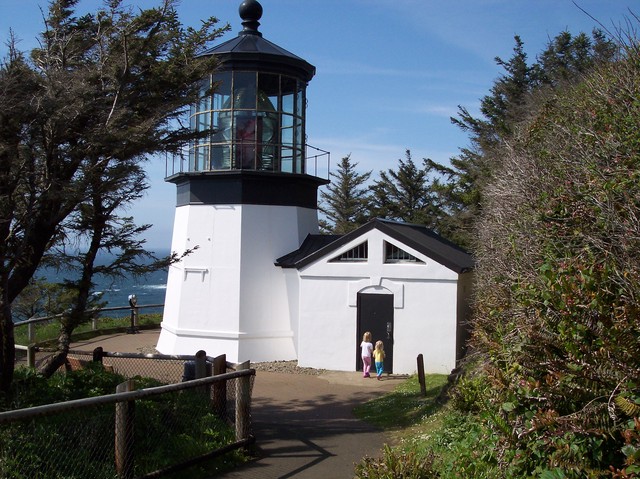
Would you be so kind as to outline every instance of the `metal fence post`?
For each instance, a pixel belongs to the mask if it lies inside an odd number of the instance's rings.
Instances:
[[[93,357],[92,361],[102,363],[103,359],[104,351],[102,347],[96,347],[93,351]]]
[[[206,351],[201,350],[196,353],[195,358],[195,379],[199,379],[207,377],[207,362]]]
[[[236,419],[235,423],[236,429],[236,439],[237,441],[248,438],[250,435],[251,423],[250,419],[251,405],[250,383],[251,379],[249,375],[237,378],[236,383]],[[237,371],[250,369],[250,361],[246,361],[236,366]]]
[[[115,459],[116,471],[120,479],[133,479],[134,475],[134,435],[135,401],[122,402],[116,403],[115,429]],[[116,389],[116,393],[121,393],[135,390],[134,381],[130,379],[118,385]]]
[[[194,379],[199,379],[204,378],[208,376],[207,371],[207,360],[206,351],[200,350],[195,354],[194,369]],[[203,394],[211,395],[211,385],[207,385],[197,389]]]
[[[35,343],[35,325],[34,323],[30,323],[27,325],[28,331],[28,339],[29,343]]]

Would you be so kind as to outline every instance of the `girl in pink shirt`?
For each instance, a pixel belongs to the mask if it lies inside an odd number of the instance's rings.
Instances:
[[[373,345],[371,341],[372,337],[370,332],[365,332],[361,344],[361,354],[363,365],[363,377],[370,377],[371,360],[372,356],[373,349]]]

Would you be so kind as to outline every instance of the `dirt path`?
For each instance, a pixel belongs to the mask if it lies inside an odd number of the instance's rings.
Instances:
[[[355,418],[351,411],[357,405],[391,390],[404,378],[391,378],[380,381],[362,378],[360,373],[328,372],[318,376],[312,376],[278,373],[258,372],[254,386],[252,411],[254,428],[260,458],[232,472],[219,476],[225,478],[302,478],[307,479],[352,478],[355,464],[366,455],[377,456],[387,438],[384,433]]]

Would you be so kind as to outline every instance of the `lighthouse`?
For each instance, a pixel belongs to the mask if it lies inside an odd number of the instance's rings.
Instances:
[[[163,319],[157,349],[163,354],[192,354],[200,349],[213,356],[224,354],[233,362],[297,359],[298,286],[275,263],[278,258],[299,248],[308,234],[318,234],[317,189],[329,181],[307,172],[305,120],[307,85],[315,73],[315,67],[299,57],[265,39],[259,29],[263,8],[256,0],[244,0],[239,9],[243,27],[237,37],[203,52],[218,59],[220,66],[203,81],[201,98],[190,110],[191,128],[207,135],[189,145],[188,163],[165,180],[176,185],[177,195],[171,251],[178,252],[193,251],[169,269]]]

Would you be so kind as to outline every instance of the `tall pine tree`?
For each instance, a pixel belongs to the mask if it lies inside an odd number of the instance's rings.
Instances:
[[[320,195],[321,201],[319,208],[329,221],[320,221],[323,231],[335,234],[345,234],[366,223],[369,219],[368,212],[370,202],[368,190],[365,186],[371,175],[371,171],[358,174],[356,170],[359,163],[353,163],[349,155],[341,159],[336,172],[329,175],[334,181],[326,187],[326,191],[321,189]]]
[[[11,303],[28,285],[46,253],[69,232],[69,221],[73,216],[84,221],[107,221],[97,229],[85,222],[80,229],[92,235],[115,231],[118,223],[124,226],[119,236],[122,240],[136,228],[117,220],[117,210],[98,212],[96,208],[109,208],[109,199],[123,198],[133,183],[140,184],[144,173],[141,163],[155,153],[176,151],[195,134],[178,121],[197,99],[201,79],[216,66],[215,59],[198,57],[199,53],[225,30],[216,27],[216,18],[205,20],[198,29],[185,28],[180,24],[176,10],[177,0],[161,0],[157,8],[134,11],[119,0],[111,0],[94,15],[75,16],[76,0],[51,0],[45,21],[45,30],[40,38],[40,47],[31,52],[30,61],[11,44],[9,57],[0,64],[0,235],[3,239],[0,245],[0,388],[7,391],[12,383],[15,354]]]
[[[506,60],[496,57],[496,63],[505,71],[495,82],[490,91],[480,102],[481,117],[473,116],[466,107],[460,106],[458,116],[450,120],[469,135],[470,146],[460,149],[460,155],[450,159],[450,166],[441,165],[427,159],[427,167],[441,175],[441,180],[432,183],[432,189],[442,206],[442,218],[439,227],[449,238],[466,247],[472,247],[475,238],[474,225],[483,204],[483,190],[492,176],[505,142],[513,133],[515,127],[530,116],[535,106],[529,101],[533,92],[557,88],[563,84],[577,80],[596,65],[611,59],[616,51],[615,46],[599,31],[594,31],[591,39],[583,33],[573,37],[569,32],[563,32],[551,40],[537,61],[531,65],[528,64],[523,41],[516,35],[512,58]]]
[[[379,179],[375,181],[372,190],[372,212],[375,216],[389,219],[424,225],[430,228],[436,228],[440,214],[440,207],[429,185],[429,168],[419,168],[413,161],[410,150],[406,150],[404,160],[399,158],[397,170],[391,169],[380,172]]]

